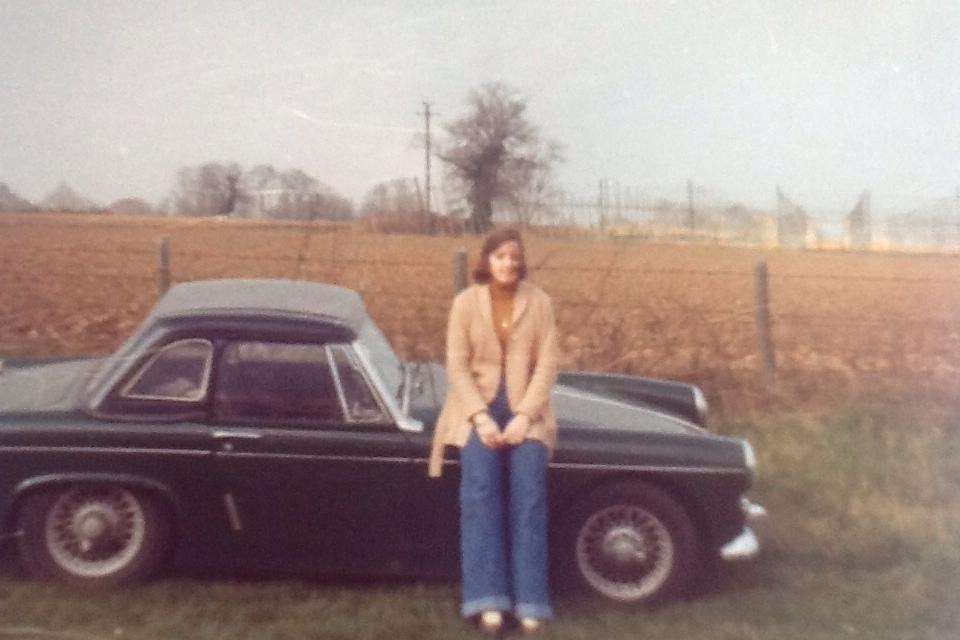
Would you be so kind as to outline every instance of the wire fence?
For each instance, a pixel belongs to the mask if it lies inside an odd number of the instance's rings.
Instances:
[[[693,282],[706,295],[719,288],[739,293],[727,301],[697,301],[699,294],[688,289],[671,293],[668,286],[659,292],[659,304],[667,300],[666,308],[658,308],[656,321],[669,322],[682,315],[695,316],[698,323],[748,339],[762,355],[771,380],[778,360],[773,338],[782,327],[806,326],[811,334],[853,335],[867,326],[900,336],[909,330],[924,337],[960,344],[960,320],[955,302],[930,313],[858,313],[848,300],[842,312],[802,311],[770,303],[770,296],[793,282],[839,283],[855,292],[866,283],[908,289],[922,298],[927,289],[960,286],[960,277],[829,273],[805,273],[771,270],[762,260],[754,269],[723,267],[703,268],[629,264],[625,257],[629,245],[620,244],[600,261],[570,261],[561,249],[549,252],[530,268],[531,276],[550,292],[558,309],[588,314],[608,311],[614,318],[649,309],[642,298],[628,296],[619,286],[627,280],[643,293],[645,283],[684,281],[687,288]],[[408,257],[350,256],[350,246],[334,244],[329,250],[310,246],[310,236],[304,236],[300,251],[283,254],[259,254],[249,251],[198,250],[193,247],[162,249],[155,246],[102,248],[93,246],[61,247],[38,246],[0,256],[0,290],[12,293],[16,285],[42,279],[53,282],[62,289],[75,282],[134,283],[161,295],[167,286],[192,280],[228,277],[280,277],[320,280],[354,289],[366,298],[399,310],[407,306],[425,305],[434,314],[446,312],[453,294],[467,281],[466,255],[453,255],[447,260],[429,259],[414,253]],[[426,287],[396,287],[393,281],[403,282],[415,272]],[[411,334],[436,340],[435,323]],[[0,309],[0,317],[16,317],[17,309]],[[123,268],[109,269],[110,261],[127,263]],[[578,279],[573,286],[563,290],[565,281]],[[91,264],[91,258],[103,258],[104,265]],[[567,322],[583,322],[583,316],[573,316]],[[585,287],[583,276],[594,284]],[[376,274],[390,274],[384,281]],[[608,330],[619,330],[615,322]]]
[[[307,275],[313,274],[349,271],[350,267],[360,266],[382,269],[420,269],[432,271],[439,280],[451,272],[451,263],[434,260],[408,260],[357,258],[344,256],[331,261],[303,255],[260,255],[241,253],[178,250],[172,254],[174,269],[180,260],[215,261],[221,271],[229,271],[225,264],[251,262],[285,265],[301,265]],[[537,265],[530,268],[531,274],[590,274],[664,276],[691,276],[707,278],[755,278],[755,273],[747,270],[646,267],[600,266],[591,262],[556,265]],[[136,274],[128,270],[118,271],[92,269],[81,259],[77,259],[76,268],[51,268],[43,265],[42,273],[37,273],[30,263],[16,257],[0,256],[0,278],[7,279],[22,277],[50,276],[147,281],[157,281],[157,275]],[[917,285],[960,285],[960,277],[931,277],[856,275],[813,273],[769,272],[769,280],[835,281],[852,283],[879,282]],[[30,254],[35,256],[46,255],[69,256],[79,258],[89,256],[104,257],[104,248],[30,248]],[[108,252],[111,257],[140,257],[154,262],[157,257],[157,250],[111,247]],[[566,299],[565,303],[572,305],[586,304],[619,309],[630,306],[630,302],[599,302],[593,299],[584,300]],[[210,276],[175,271],[171,282],[185,282]],[[784,319],[813,320],[823,316],[795,314],[781,314]],[[388,290],[367,289],[359,293],[391,294]],[[869,316],[847,317],[852,323],[870,320]],[[224,277],[257,277],[253,274],[236,275],[225,274]],[[449,300],[451,296],[438,294],[430,298]],[[897,320],[896,316],[884,316],[883,321]],[[907,320],[920,320],[924,317],[903,317]]]

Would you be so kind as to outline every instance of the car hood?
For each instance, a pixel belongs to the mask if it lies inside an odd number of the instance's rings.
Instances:
[[[49,362],[5,362],[0,370],[0,413],[52,412],[73,410],[76,406],[76,394],[102,359],[97,358]]]
[[[557,383],[554,388],[551,398],[559,429],[586,429],[693,435],[706,433],[700,427],[667,413],[660,412],[645,406],[638,406],[621,400],[606,397],[599,393],[580,390]],[[413,379],[414,389],[411,406],[413,417],[423,421],[432,429],[446,396],[447,382],[445,368],[437,362],[424,363],[415,363]]]

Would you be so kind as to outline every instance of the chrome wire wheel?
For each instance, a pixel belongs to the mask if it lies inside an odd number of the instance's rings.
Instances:
[[[48,554],[62,570],[79,578],[103,578],[113,575],[127,567],[143,550],[147,521],[143,506],[137,496],[128,489],[117,486],[79,486],[59,494],[47,513],[44,523],[44,538]]]
[[[575,544],[576,564],[583,578],[592,588],[605,597],[622,602],[634,602],[646,599],[659,591],[671,575],[675,562],[675,545],[667,526],[656,514],[637,504],[624,503],[610,505],[595,512],[580,527]]]

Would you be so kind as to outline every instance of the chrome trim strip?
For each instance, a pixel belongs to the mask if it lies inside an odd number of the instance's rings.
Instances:
[[[426,459],[382,456],[356,456],[309,454],[273,453],[265,452],[232,452],[217,452],[221,456],[240,458],[261,458],[272,459],[305,460],[341,461],[360,462],[375,462],[408,463],[415,462],[419,460],[426,462]]]
[[[25,451],[43,453],[63,452],[109,454],[130,454],[134,455],[155,454],[177,455],[199,457],[211,455],[211,450],[183,449],[143,448],[119,447],[115,448],[109,447],[54,446],[23,445],[25,446],[0,446],[0,452],[20,452]]]
[[[565,469],[581,469],[623,471],[645,471],[718,474],[744,474],[748,472],[744,469],[725,467],[695,467],[652,465],[625,465],[594,463],[564,463],[550,462],[547,467]]]
[[[413,376],[413,372],[407,362],[402,365],[403,375],[403,379],[402,396],[400,404],[400,410],[403,415],[407,415],[409,411],[412,392]]]
[[[165,454],[201,457],[210,455],[212,451],[192,449],[188,450],[149,448],[72,447],[40,446],[29,445],[20,447],[0,446],[0,451],[65,452],[144,455],[142,454]],[[743,474],[745,470],[714,467],[678,467],[651,465],[624,465],[581,463],[564,463],[550,462],[548,468],[564,469],[632,471],[678,472],[682,473]],[[292,459],[309,459],[343,461],[363,461],[428,463],[428,458],[412,457],[363,456],[322,455],[256,452],[218,452],[217,455],[223,455],[249,458]],[[460,465],[458,460],[444,460],[445,465]],[[222,437],[246,437],[238,434],[230,434]]]
[[[212,369],[212,362],[214,349],[212,344],[209,340],[201,338],[189,338],[170,342],[161,348],[148,359],[126,385],[120,390],[119,395],[124,398],[131,399],[138,399],[187,402],[199,402],[206,397],[209,386],[209,380]],[[199,396],[186,398],[171,396],[158,396],[127,393],[137,383],[142,376],[164,352],[183,343],[196,342],[204,343],[210,349],[206,355],[201,384],[198,390],[200,392]]]
[[[677,467],[646,465],[614,465],[579,463],[548,463],[549,468],[627,471],[645,471],[699,473],[731,473],[736,474],[744,472],[736,469],[708,467]],[[397,462],[428,463],[428,458],[412,457],[364,456],[353,456],[309,454],[272,453],[264,452],[230,452],[223,455],[251,458],[259,457],[277,459],[311,459],[341,461],[360,461]],[[459,464],[458,460],[444,460],[444,464]]]
[[[331,372],[332,377],[338,397],[344,419],[349,422],[354,422],[349,412],[342,383],[334,357],[332,345],[325,345],[324,348],[327,358],[328,366]]]
[[[556,463],[550,462],[548,468],[592,470],[633,471],[677,472],[683,473],[742,474],[744,470],[714,467],[678,467],[647,465],[621,465],[578,463]],[[318,454],[302,454],[255,452],[231,452],[217,454],[248,458],[293,459],[306,460],[310,459],[340,461],[367,461],[427,464],[429,459],[418,457],[360,456],[326,455]],[[459,460],[443,460],[444,465],[459,465]]]
[[[230,492],[224,494],[224,506],[232,529],[238,532],[243,530],[242,525],[234,497]]]
[[[752,502],[745,497],[741,497],[741,508],[746,517],[749,522],[754,522],[767,516],[767,510],[762,506]]]
[[[371,392],[371,394],[378,405],[381,413],[381,418],[387,418],[391,415],[385,404],[384,399],[381,393],[381,387],[372,381],[372,374],[367,370],[366,363],[362,361],[355,349],[352,349],[350,344],[338,344],[333,347],[342,351],[351,364],[359,371]],[[376,423],[379,419],[365,420],[361,421],[353,417],[346,407],[345,391],[344,394],[344,415],[347,421],[354,424],[359,424]],[[336,362],[331,359],[331,364],[336,370]]]
[[[743,474],[744,470],[716,467],[679,467],[648,465],[619,465],[592,463],[569,463],[549,462],[547,468],[566,469],[597,470],[622,471],[678,472],[683,473]],[[443,465],[460,465],[459,461],[444,459]],[[422,458],[416,458],[414,462],[428,462]]]
[[[720,556],[723,560],[728,561],[746,560],[754,557],[759,553],[760,547],[758,539],[750,527],[745,527],[739,536],[722,547],[720,551]]]
[[[752,445],[745,439],[740,439],[743,452],[745,466],[753,472],[756,470],[757,462],[756,456]]]
[[[362,365],[360,369],[362,373],[375,390],[375,395],[378,399],[387,409],[389,414],[395,419],[400,416],[399,408],[396,405],[394,400],[388,392],[385,385],[379,377],[366,350],[366,347],[358,340],[354,340],[351,344],[353,354],[355,355]]]
[[[424,430],[423,424],[418,420],[406,416],[397,405],[395,399],[391,397],[372,364],[364,346],[358,339],[352,343],[354,353],[362,363],[361,371],[373,385],[383,404],[387,407],[389,414],[401,430],[409,432],[420,433]]]
[[[259,439],[262,437],[261,433],[254,431],[247,431],[236,429],[221,429],[213,431],[212,436],[215,439],[247,439],[254,440]]]
[[[701,419],[705,424],[709,411],[709,405],[705,396],[699,386],[695,385],[691,385],[693,390],[694,402],[695,407]]]

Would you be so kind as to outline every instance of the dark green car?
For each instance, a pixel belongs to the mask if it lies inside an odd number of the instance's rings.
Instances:
[[[293,569],[329,573],[456,574],[458,570],[458,451],[449,448],[442,479],[428,479],[426,467],[432,427],[445,395],[445,374],[439,364],[401,362],[354,292],[337,286],[286,280],[214,280],[173,286],[136,332],[110,357],[41,363],[7,362],[0,371],[0,537],[15,539],[21,561],[29,573],[91,588],[110,587],[149,575],[163,564]],[[552,397],[559,424],[558,446],[549,467],[553,579],[623,603],[647,602],[684,589],[710,559],[751,557],[759,548],[747,521],[763,511],[744,497],[752,482],[754,456],[746,441],[711,434],[703,429],[706,407],[696,386],[627,376],[562,373]]]

